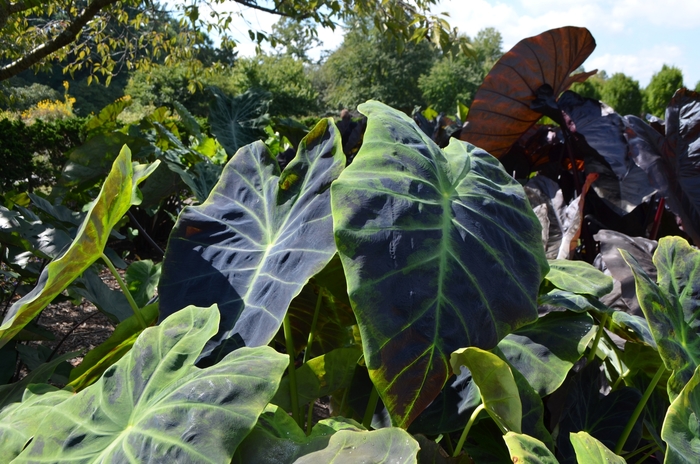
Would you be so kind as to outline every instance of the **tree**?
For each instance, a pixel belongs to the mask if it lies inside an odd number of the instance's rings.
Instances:
[[[243,15],[243,9],[222,8],[219,12],[216,7],[232,3],[300,21],[309,20],[305,28],[318,24],[330,27],[357,17],[369,17],[376,26],[392,34],[401,42],[429,38],[446,45],[450,36],[449,25],[442,19],[429,15],[428,8],[438,0],[421,0],[388,2],[384,0],[299,0],[270,2],[262,0],[175,0],[168,3],[175,17],[181,18],[178,30],[167,24],[163,27],[154,27],[153,19],[168,13],[163,6],[152,0],[0,0],[0,82],[32,67],[40,67],[54,60],[70,60],[67,65],[68,71],[87,67],[95,75],[102,73],[108,81],[116,67],[125,66],[129,68],[147,66],[154,58],[165,57],[166,62],[186,61],[193,67],[204,67],[193,57],[203,40],[202,31],[216,31],[222,38],[222,48],[232,48],[235,44],[228,30],[234,15]],[[250,35],[260,42],[269,38],[263,32],[250,30]],[[121,34],[112,34],[115,24],[121,26]],[[212,7],[206,14],[200,14],[200,7]]]
[[[643,99],[638,81],[634,80],[622,73],[615,73],[607,80],[601,90],[600,100],[611,106],[619,115],[640,115],[642,111]]]
[[[476,91],[491,68],[503,53],[502,48],[502,35],[493,28],[486,28],[478,33],[474,40],[467,38],[472,48],[472,56],[446,54],[433,65],[428,74],[421,76],[418,83],[424,100],[439,112],[454,113],[457,101],[470,105]]]
[[[695,89],[693,89],[697,92],[700,92],[700,82],[699,80],[696,84]]]
[[[607,74],[603,69],[596,74],[590,77],[583,82],[577,82],[572,85],[571,90],[586,98],[590,98],[601,101],[603,88],[608,78]],[[585,68],[581,67],[575,72],[585,72]]]
[[[240,59],[234,68],[231,81],[240,93],[250,89],[262,90],[270,93],[272,100],[269,110],[271,116],[300,116],[312,114],[318,109],[318,93],[314,87],[302,61],[291,57],[293,56],[260,54],[254,57]]]
[[[374,28],[364,28],[360,24],[347,32],[340,47],[330,55],[322,66],[321,71],[326,87],[324,91],[326,103],[335,110],[343,108],[354,108],[359,104],[370,99],[376,99],[390,106],[409,112],[417,105],[424,104],[418,84],[419,77],[430,70],[437,54],[432,45],[424,41],[418,43],[408,42],[401,51],[394,38]]]
[[[162,106],[172,106],[175,102],[179,102],[193,114],[197,116],[207,116],[209,107],[209,98],[205,93],[205,88],[209,86],[216,86],[228,93],[235,93],[238,89],[231,80],[231,72],[226,70],[204,74],[197,77],[199,85],[190,86],[194,78],[185,64],[175,64],[173,65],[153,65],[148,71],[138,70],[132,73],[123,92],[132,97],[136,106],[153,105],[157,107]]]
[[[311,23],[308,19],[301,21],[285,17],[280,19],[277,23],[272,26],[272,31],[271,38],[273,47],[281,45],[281,49],[278,53],[279,55],[290,56],[303,62],[308,63],[312,62],[307,54],[311,49],[323,43],[318,39],[316,31]]]
[[[653,75],[649,84],[644,91],[644,111],[652,114],[658,117],[664,117],[666,108],[676,90],[683,87],[683,78],[682,71],[677,67],[664,64],[661,70]]]

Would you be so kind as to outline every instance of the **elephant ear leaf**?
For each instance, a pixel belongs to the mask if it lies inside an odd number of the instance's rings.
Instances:
[[[46,266],[42,272],[34,289],[11,306],[0,328],[0,347],[6,343],[34,318],[60,293],[74,280],[82,274],[87,268],[101,257],[112,229],[121,219],[131,206],[140,204],[142,198],[137,186],[155,170],[159,162],[148,165],[133,166],[131,160],[131,151],[125,145],[114,162],[97,198],[89,209],[85,218],[79,228],[76,237],[64,253]]]
[[[194,363],[206,341],[216,332],[219,318],[217,307],[206,308],[189,307],[168,318],[158,326],[146,329],[139,337],[131,351],[107,370],[95,384],[61,402],[50,410],[37,430],[30,444],[13,462],[36,462],[40,460],[56,462],[190,462],[212,463],[229,462],[237,446],[250,431],[277,388],[289,358],[267,347],[242,348],[229,355],[216,365],[206,369],[196,368]]]
[[[700,450],[697,445],[700,440],[700,431],[697,426],[697,418],[700,414],[700,377],[700,368],[696,368],[694,374],[678,396],[672,403],[667,411],[661,432],[661,436],[668,446],[666,451],[665,462],[682,463],[690,464],[700,462]]]
[[[654,282],[631,255],[624,250],[620,250],[623,257],[633,271],[637,288],[637,297],[646,318],[649,322],[649,327],[658,347],[658,351],[666,367],[673,371],[667,385],[669,397],[672,401],[690,379],[700,362],[700,282],[697,278],[700,267],[700,252],[689,245],[684,239],[677,237],[664,237],[660,241],[653,258],[658,274],[658,283]]]
[[[449,358],[452,352],[467,345],[491,349],[509,332],[537,318],[536,301],[537,290],[547,266],[541,241],[541,226],[529,205],[522,187],[505,172],[495,158],[471,145],[453,139],[444,152],[405,115],[378,102],[369,102],[360,106],[360,111],[369,117],[363,145],[355,159],[332,185],[331,194],[336,241],[347,279],[348,293],[361,331],[365,358],[371,377],[396,426],[406,427],[438,395],[450,374]]]
[[[537,89],[546,84],[552,88],[554,97],[559,95],[574,83],[584,81],[596,71],[571,75],[593,51],[596,45],[591,33],[585,28],[567,26],[550,30],[536,36],[524,39],[499,59],[487,76],[475,95],[467,120],[461,134],[461,139],[477,145],[497,157],[504,155],[510,148],[543,114],[529,108]]]
[[[240,338],[246,346],[259,346],[268,344],[278,330],[292,299],[298,295],[308,280],[327,264],[335,253],[330,204],[330,185],[342,171],[345,161],[338,132],[331,120],[322,120],[302,141],[296,156],[281,173],[276,161],[261,141],[240,149],[226,166],[221,178],[207,200],[200,206],[184,208],[170,237],[159,285],[161,319],[188,305],[206,306],[217,303],[222,316],[219,332],[207,346],[202,355],[208,355],[225,340]]]

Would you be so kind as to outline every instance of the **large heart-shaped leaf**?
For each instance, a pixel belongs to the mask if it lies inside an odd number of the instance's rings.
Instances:
[[[591,33],[585,28],[567,26],[550,30],[536,36],[521,40],[494,65],[475,95],[467,120],[460,135],[461,139],[477,145],[497,157],[501,156],[543,115],[529,107],[534,98],[537,89],[546,84],[552,87],[555,98],[574,83],[584,81],[596,71],[571,75],[593,51],[596,45]]]
[[[667,412],[661,432],[661,436],[667,444],[665,462],[669,464],[681,463],[690,464],[700,462],[700,430],[698,426],[698,419],[700,412],[700,367],[698,367],[689,381],[670,406]]]
[[[15,462],[34,462],[38,459],[49,459],[55,462],[83,461],[98,462],[191,462],[212,463],[229,462],[237,445],[252,429],[259,415],[276,390],[281,376],[288,362],[288,357],[277,353],[269,347],[241,348],[208,369],[198,369],[193,364],[205,343],[217,330],[219,316],[216,306],[208,308],[189,307],[168,318],[161,325],[144,330],[128,355],[109,368],[98,382],[59,404],[43,417],[35,417],[41,422],[31,443]]]
[[[137,185],[156,169],[158,162],[148,165],[132,166],[131,151],[124,145],[100,191],[99,195],[90,208],[78,231],[75,239],[67,250],[59,257],[47,265],[42,272],[35,288],[11,306],[0,328],[0,346],[4,345],[75,279],[102,255],[112,229],[132,205],[137,205],[142,200]]]
[[[626,464],[625,459],[617,455],[608,448],[602,443],[584,431],[576,433],[570,433],[570,439],[575,451],[576,456],[578,463],[595,464]]]
[[[653,186],[665,196],[672,211],[680,217],[684,231],[690,235],[696,245],[700,243],[700,161],[700,144],[696,142],[700,137],[700,93],[680,88],[674,95],[666,111],[666,133],[664,138],[644,121],[634,116],[627,116],[628,129],[626,134],[630,144],[635,163],[647,172]]]
[[[634,274],[637,287],[637,296],[654,338],[658,347],[658,351],[668,369],[673,371],[667,385],[669,397],[672,401],[690,379],[700,361],[700,281],[697,277],[700,267],[700,251],[690,246],[684,239],[677,237],[663,237],[652,259],[658,270],[658,284],[653,281],[631,255],[622,249],[621,254],[630,266]]]
[[[332,435],[326,448],[306,455],[293,462],[297,464],[316,464],[320,463],[349,464],[361,463],[384,464],[416,464],[419,448],[418,444],[414,438],[401,428],[389,427],[371,431],[341,430]]]
[[[361,331],[366,362],[373,380],[396,425],[407,426],[439,393],[450,374],[449,357],[452,351],[465,346],[493,347],[509,332],[535,319],[537,287],[547,267],[541,242],[541,228],[527,201],[522,187],[503,170],[496,159],[471,145],[453,139],[443,152],[406,115],[377,102],[367,102],[359,110],[369,118],[362,148],[353,162],[331,186],[335,236],[339,253],[345,269],[349,294]]]
[[[207,355],[223,341],[237,336],[248,346],[267,345],[278,330],[290,303],[310,278],[325,266],[335,253],[330,206],[329,187],[343,169],[345,162],[338,133],[332,121],[323,119],[304,139],[294,160],[280,173],[277,163],[262,142],[251,144],[238,151],[225,168],[221,178],[209,197],[202,205],[183,210],[170,237],[159,286],[161,319],[189,304],[204,306],[217,303],[223,316],[218,334],[207,346],[203,354]]]
[[[522,408],[519,392],[510,368],[507,363],[494,354],[475,347],[470,347],[458,350],[451,355],[450,363],[454,372],[460,372],[461,366],[465,366],[471,371],[474,382],[478,387],[486,410],[504,431],[510,431],[521,432]]]
[[[535,323],[522,328],[506,336],[498,345],[508,362],[524,376],[535,391],[542,397],[553,393],[564,381],[569,371],[582,356],[588,344],[595,334],[594,326],[592,317],[587,314],[555,313],[542,317]]]
[[[558,461],[545,444],[535,438],[528,435],[516,433],[511,431],[505,434],[503,438],[507,446],[513,463],[544,464],[558,464]]]

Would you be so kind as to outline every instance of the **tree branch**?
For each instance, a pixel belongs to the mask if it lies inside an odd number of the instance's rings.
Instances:
[[[310,14],[299,15],[295,15],[287,13],[277,9],[272,9],[268,8],[258,5],[256,1],[240,0],[234,0],[235,2],[247,7],[261,11],[267,13],[301,20],[310,17]]]
[[[8,79],[28,69],[53,53],[75,41],[82,28],[102,10],[120,0],[93,0],[75,19],[67,28],[54,38],[38,46],[22,57],[0,68],[0,81]],[[4,8],[0,14],[0,21],[2,18],[2,14],[6,11]],[[18,3],[9,5],[9,7],[20,4]]]

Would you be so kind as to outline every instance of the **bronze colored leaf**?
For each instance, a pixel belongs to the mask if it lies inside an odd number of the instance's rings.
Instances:
[[[590,32],[585,28],[567,26],[547,31],[539,35],[524,39],[499,59],[487,76],[477,92],[460,138],[482,148],[497,157],[504,155],[510,148],[543,114],[530,109],[530,103],[534,100],[537,89],[546,84],[552,87],[554,96],[558,96],[576,82],[582,82],[597,71],[571,75],[594,50],[596,43]]]

